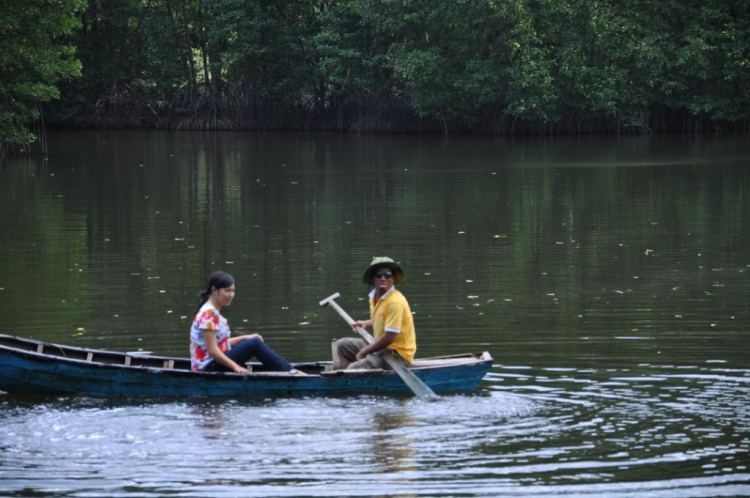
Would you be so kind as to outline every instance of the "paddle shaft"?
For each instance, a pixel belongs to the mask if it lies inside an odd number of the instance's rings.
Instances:
[[[393,369],[416,396],[425,400],[434,401],[440,398],[412,372],[405,366],[402,359],[392,350],[387,349],[375,354],[382,354],[385,361]],[[334,299],[330,299],[325,302],[330,306],[351,326],[356,322],[351,317]],[[375,339],[363,327],[356,327],[355,329],[368,345],[374,343]]]

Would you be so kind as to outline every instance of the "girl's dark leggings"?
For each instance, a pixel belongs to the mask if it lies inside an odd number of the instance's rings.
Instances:
[[[274,351],[261,340],[257,338],[244,340],[224,353],[235,362],[243,367],[251,358],[257,358],[267,370],[287,372],[293,368],[289,362]],[[203,370],[209,372],[232,371],[214,360],[207,365]]]

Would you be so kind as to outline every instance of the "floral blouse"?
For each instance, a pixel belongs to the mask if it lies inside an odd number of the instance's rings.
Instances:
[[[208,353],[204,336],[204,332],[209,331],[216,331],[216,339],[219,349],[223,352],[228,351],[231,347],[229,341],[231,333],[227,320],[214,308],[210,307],[204,307],[196,314],[190,330],[190,343],[191,367],[193,371],[200,371],[213,360]]]

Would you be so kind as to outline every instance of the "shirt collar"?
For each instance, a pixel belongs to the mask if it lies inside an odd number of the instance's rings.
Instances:
[[[380,302],[384,299],[396,289],[395,283],[382,297],[381,295]],[[369,299],[374,299],[376,294],[376,290],[374,288],[369,294]]]

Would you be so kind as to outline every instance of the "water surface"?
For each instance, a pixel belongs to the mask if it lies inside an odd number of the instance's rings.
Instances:
[[[409,280],[401,287],[414,310],[421,357],[488,350],[497,364],[477,391],[426,404],[407,397],[366,397],[228,400],[105,400],[0,396],[0,487],[7,495],[270,496],[740,496],[750,494],[750,368],[748,338],[750,147],[745,137],[562,138],[538,139],[363,137],[334,135],[134,132],[51,132],[49,157],[6,160],[0,167],[0,313],[3,333],[83,346],[184,355],[195,296],[210,270],[222,268],[236,276],[238,295],[226,314],[236,333],[261,332],[272,347],[294,361],[328,359],[331,340],[350,333],[335,313],[316,304],[336,291],[349,314],[359,317],[367,312],[361,274],[373,255],[390,255],[403,264]]]

